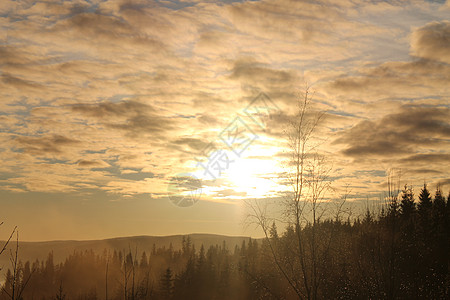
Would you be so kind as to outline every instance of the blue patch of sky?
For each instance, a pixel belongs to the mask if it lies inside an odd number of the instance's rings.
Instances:
[[[328,109],[327,113],[336,115],[348,117],[359,118],[361,118],[356,115],[348,112],[343,111],[329,110]]]
[[[195,6],[198,3],[186,1],[181,1],[163,0],[158,0],[156,1],[159,5],[159,6],[167,8],[174,10],[180,10],[189,7]]]
[[[99,171],[108,172],[113,176],[119,176],[120,174],[120,168],[116,165],[112,165],[111,161],[109,161],[107,162],[111,165],[109,167],[105,167],[93,168],[90,170],[95,171]]]
[[[348,68],[354,67],[355,68],[359,66],[360,62],[358,59],[355,59],[355,56],[352,56],[344,59],[334,60],[328,59],[324,60],[306,59],[296,59],[290,60],[280,64],[280,67],[286,69],[295,69],[302,73],[305,69],[306,70],[313,74],[315,70],[321,71],[326,70],[338,70],[343,67]],[[312,87],[316,84],[323,82],[326,82],[335,77],[331,76],[327,77],[324,77],[315,82],[312,82]],[[353,74],[347,71],[346,76],[351,75],[357,75],[357,73]]]
[[[26,190],[26,186],[25,188],[24,184],[11,182],[7,181],[9,179],[18,178],[22,177],[22,176],[15,174],[5,172],[7,173],[0,173],[0,187],[6,186],[4,187],[10,187],[15,188],[21,190]],[[1,188],[0,191],[1,193]]]
[[[21,106],[22,109],[18,110],[13,113],[10,113],[0,112],[0,115],[14,115],[19,121],[13,127],[0,129],[0,132],[5,133],[15,133],[16,130],[18,126],[21,127],[26,127],[27,120],[31,114],[31,111],[33,107],[29,105],[20,103],[15,103],[17,104],[11,104],[8,106]],[[20,134],[23,135],[30,136],[32,135],[24,134]]]
[[[51,102],[55,100],[35,99],[40,101],[38,104],[30,104],[27,102],[28,98],[26,97],[21,97],[20,100],[7,106],[20,108],[11,113],[1,112],[0,110],[0,115],[13,115],[19,120],[13,128],[1,129],[0,128],[0,132],[14,133],[18,127],[26,127],[32,111],[35,108],[52,107]],[[45,132],[41,130],[37,130],[31,134],[21,133],[22,136],[39,136],[45,133]]]
[[[109,149],[104,149],[100,150],[85,150],[84,153],[89,154],[102,154],[107,153],[105,152]]]
[[[332,182],[339,180],[343,178],[345,178],[345,176],[329,176],[327,179],[327,181]]]
[[[0,15],[1,17],[8,18],[8,21],[10,24],[13,23],[28,20],[28,15],[21,15],[17,14],[14,12],[11,14],[9,11],[8,13]]]
[[[155,174],[151,172],[139,172],[138,170],[138,173],[120,174],[118,177],[123,179],[136,180],[136,181],[145,179],[146,178],[154,178],[155,176]]]
[[[13,146],[13,147],[10,148],[11,151],[15,153],[24,153],[24,148],[17,148]]]
[[[361,175],[367,176],[368,175],[374,177],[386,177],[386,171],[382,170],[364,170],[362,171],[357,171],[353,174],[355,174],[355,177],[357,177]]]
[[[402,6],[403,10],[385,11],[382,13],[377,13],[374,15],[361,14],[358,21],[372,23],[388,29],[394,28],[399,29],[403,29],[406,34],[410,32],[411,28],[422,26],[428,22],[437,21],[440,19],[448,19],[448,14],[444,11],[439,11],[439,8],[442,4],[442,2],[436,1],[427,1],[436,6],[434,10],[430,11],[421,9],[416,6]]]
[[[11,104],[8,104],[8,106],[15,107],[15,106],[19,107],[24,107],[24,109],[19,110],[15,112],[15,114],[23,116],[29,116],[32,108],[32,106],[27,104],[27,100],[28,98],[24,96],[22,96],[19,100]],[[1,114],[5,114],[7,113],[2,113],[0,112]]]
[[[184,115],[178,114],[175,116],[170,118],[177,118],[192,119],[197,117],[194,115]]]
[[[91,81],[86,80],[86,81],[83,82],[82,85],[83,88],[88,88],[88,87],[91,82]]]
[[[81,54],[77,53],[70,53],[72,52],[66,53],[56,52],[50,51],[46,56],[45,58],[40,60],[39,63],[41,65],[49,65],[62,64],[68,62],[73,62],[73,61],[81,58]],[[78,55],[80,57],[75,57]]]
[[[193,1],[183,1],[163,0],[157,0],[157,2],[160,6],[174,10],[180,10],[185,8],[192,7],[200,3],[215,3],[218,5],[223,5],[227,4],[238,3],[246,2],[248,1],[242,0],[228,0],[206,1],[199,1],[201,2]],[[257,2],[259,0],[250,0],[250,1],[247,2]]]
[[[129,77],[137,77],[141,76],[146,75],[153,77],[155,77],[159,74],[157,72],[153,71],[137,71],[139,72],[135,72],[123,73],[119,74],[110,78],[112,80],[118,80]],[[107,63],[106,61],[105,63]],[[168,68],[167,66],[166,68]]]
[[[54,20],[53,23],[56,23],[57,21],[67,19],[72,17],[75,15],[83,13],[96,13],[100,10],[98,10],[99,6],[99,3],[94,3],[93,1],[87,0],[85,1],[90,4],[88,6],[77,4],[79,3],[74,3],[74,1],[63,1],[66,2],[72,3],[72,6],[69,14],[61,16],[59,20]],[[50,17],[50,14],[45,16]]]
[[[51,57],[54,63],[74,62],[81,61],[85,61],[101,63],[106,64],[112,64],[111,62],[105,59],[103,59],[99,57],[94,57],[90,56],[83,52],[74,52],[69,49],[66,49],[68,50],[63,52],[59,51],[49,51],[46,55],[46,57]]]
[[[65,164],[69,162],[68,160],[62,160],[50,158],[46,158],[44,157],[39,159],[41,160],[38,162],[35,163],[37,164]]]
[[[410,48],[408,39],[401,40],[399,37],[393,36],[385,37],[387,36],[369,36],[367,37],[363,37],[359,39],[358,43],[369,45],[371,45],[356,59],[369,60],[377,62],[392,61],[402,61],[411,59],[409,54]],[[356,63],[355,58],[356,57],[352,57],[353,63]],[[404,36],[410,33],[408,31]]]
[[[87,2],[92,6],[90,6],[85,10],[89,12],[93,12],[97,11],[99,6],[100,2],[108,2],[106,1],[100,1],[84,0]],[[70,2],[72,2],[71,0]]]
[[[421,101],[420,102],[420,107],[424,107],[431,108],[439,106],[437,107],[445,107],[450,108],[450,102],[448,101],[443,101],[446,100],[442,95],[436,94],[438,95],[432,95],[416,97],[392,97],[383,99],[381,100],[394,101],[400,101],[405,103],[404,106],[409,107],[414,107],[416,106],[415,102]],[[442,100],[442,103],[438,104],[432,100]],[[423,100],[431,100],[431,103],[424,103]],[[441,91],[435,91],[438,93]]]
[[[129,100],[129,98],[132,98],[136,95],[134,94],[118,94],[109,98],[109,101],[113,103],[117,103],[125,100]]]
[[[146,178],[154,178],[155,174],[151,172],[140,172],[141,169],[137,169],[129,168],[127,169],[135,171],[138,173],[130,173],[126,174],[122,173],[122,169],[116,164],[117,160],[106,160],[106,162],[110,165],[109,167],[97,168],[93,168],[90,170],[95,171],[99,171],[106,172],[110,173],[110,175],[121,179],[134,180],[136,181],[145,179]]]
[[[8,182],[1,182],[4,180],[8,180],[6,179],[21,177],[15,173],[7,172],[1,172],[0,175],[0,184],[12,184]]]

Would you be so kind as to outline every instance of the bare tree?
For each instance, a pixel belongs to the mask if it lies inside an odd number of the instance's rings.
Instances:
[[[7,240],[4,244],[1,250],[0,251],[0,255],[5,251],[8,245],[17,229],[17,226],[16,226],[11,233],[8,239]],[[0,226],[3,225],[3,222],[0,222]],[[0,269],[1,271],[1,267]]]
[[[269,209],[267,204],[255,203],[250,203],[249,221],[255,224],[263,230],[270,253],[277,268],[299,299],[318,299],[319,290],[324,279],[324,263],[330,250],[332,233],[320,231],[320,240],[318,236],[318,227],[325,214],[326,208],[323,204],[326,194],[331,188],[329,179],[331,168],[327,163],[325,156],[320,153],[318,148],[320,144],[317,134],[318,126],[324,115],[324,112],[313,110],[308,88],[306,88],[303,97],[299,100],[297,113],[290,123],[287,135],[290,156],[289,169],[287,173],[287,178],[292,187],[292,191],[281,204],[282,213],[280,218],[276,218]],[[284,245],[277,245],[277,239],[273,239],[274,233],[272,224],[276,219],[292,227],[291,234],[286,240]],[[343,206],[342,204],[336,207],[341,210]],[[335,216],[339,216],[339,212],[335,212]]]
[[[14,233],[16,234],[16,246],[14,250],[10,249],[10,259],[12,270],[11,276],[2,288],[2,291],[8,295],[11,300],[22,299],[22,295],[33,273],[32,271],[27,278],[24,278],[23,273],[23,269],[19,260],[19,234],[16,226],[7,242],[8,243],[11,239]],[[2,252],[6,249],[4,245]]]
[[[396,298],[398,281],[397,274],[398,263],[397,259],[398,251],[398,233],[399,226],[398,221],[398,217],[400,213],[400,205],[398,197],[400,193],[400,184],[401,174],[400,170],[392,169],[388,171],[387,184],[388,192],[385,206],[387,211],[387,232],[389,237],[388,242],[388,259],[387,266],[388,266],[383,275],[383,279],[388,298],[392,299]]]

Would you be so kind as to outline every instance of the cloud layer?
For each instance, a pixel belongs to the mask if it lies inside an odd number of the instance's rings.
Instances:
[[[415,184],[428,180],[433,184],[448,184],[449,172],[445,167],[450,150],[450,36],[449,5],[440,1],[335,1],[331,0],[301,1],[120,1],[35,1],[19,2],[7,0],[0,3],[0,143],[0,189],[5,192],[22,192],[105,193],[127,199],[143,194],[165,199],[168,179],[181,172],[197,172],[195,158],[211,143],[224,147],[218,136],[236,116],[245,116],[243,110],[261,91],[267,93],[280,110],[262,128],[248,117],[243,119],[260,138],[248,148],[242,165],[251,168],[269,163],[271,167],[245,174],[258,180],[262,178],[276,178],[282,167],[286,142],[283,133],[306,83],[312,87],[315,108],[328,112],[318,137],[325,151],[333,156],[337,187],[351,183],[360,199],[377,191],[385,179],[381,175],[390,167],[401,167]],[[204,199],[219,202],[254,196],[249,190],[243,192],[232,177],[214,182],[205,181],[208,193]],[[281,196],[277,191],[272,187],[265,192],[271,197]]]

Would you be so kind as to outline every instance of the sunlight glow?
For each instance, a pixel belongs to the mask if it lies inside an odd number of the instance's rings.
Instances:
[[[245,198],[257,198],[274,196],[280,188],[277,179],[277,172],[280,171],[275,160],[270,159],[250,158],[245,158],[238,161],[227,171],[226,176],[227,179],[231,184],[236,193],[244,193],[246,194]]]

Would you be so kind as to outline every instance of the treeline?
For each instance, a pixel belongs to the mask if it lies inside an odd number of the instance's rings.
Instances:
[[[138,253],[138,249],[131,247],[125,250],[109,252],[105,250],[102,254],[96,254],[92,250],[81,252],[75,252],[63,262],[55,265],[52,252],[45,261],[19,262],[16,268],[7,270],[4,283],[0,295],[0,299],[168,299],[172,298],[183,299],[237,299],[243,295],[250,293],[251,287],[241,280],[238,265],[242,259],[249,256],[256,255],[257,244],[255,240],[250,239],[240,247],[229,249],[226,244],[212,246],[206,251],[202,244],[197,251],[189,236],[182,238],[182,249],[174,250],[172,246],[166,247],[158,247],[154,245],[152,250]]]
[[[299,299],[450,299],[449,255],[450,251],[450,193],[446,200],[439,187],[432,197],[426,186],[421,189],[419,196],[415,199],[412,189],[405,187],[400,194],[390,194],[380,213],[368,210],[365,215],[353,220],[342,220],[337,214],[335,218],[308,223],[299,230],[293,226],[288,226],[280,233],[273,223],[266,239],[256,240],[250,239],[230,250],[225,243],[205,249],[201,244],[197,249],[188,236],[183,238],[181,250],[157,246],[140,253],[136,248],[98,254],[91,251],[75,252],[62,263],[55,265],[51,252],[46,261],[21,262],[7,272],[0,299]]]

